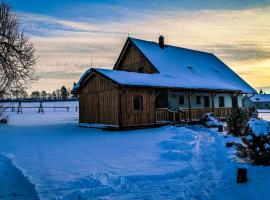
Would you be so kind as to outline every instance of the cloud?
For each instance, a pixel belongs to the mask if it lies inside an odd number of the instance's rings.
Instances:
[[[228,64],[250,83],[259,86],[266,84],[266,79],[270,80],[270,70],[265,67],[269,64],[270,56],[270,20],[270,7],[264,8],[258,8],[238,10],[196,10],[192,11],[182,10],[179,13],[171,10],[163,10],[159,12],[155,10],[143,13],[132,11],[128,8],[120,11],[128,16],[123,19],[106,21],[102,18],[79,21],[77,20],[69,20],[27,13],[21,13],[26,30],[32,35],[31,39],[34,43],[39,57],[38,64],[38,68],[42,79],[51,79],[55,77],[52,73],[59,74],[64,71],[62,78],[65,74],[68,78],[70,85],[79,78],[80,74],[89,67],[91,63],[98,67],[103,67],[110,68],[114,63],[125,41],[128,34],[133,37],[137,37],[149,40],[156,40],[160,33],[165,35],[165,42],[173,45],[196,49],[214,53],[221,58],[224,62]],[[260,75],[264,82],[257,80]],[[113,7],[112,11],[116,11],[118,7]],[[79,12],[78,9],[73,12]]]

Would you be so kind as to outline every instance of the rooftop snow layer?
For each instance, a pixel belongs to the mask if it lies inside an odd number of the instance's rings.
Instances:
[[[168,45],[163,49],[160,48],[158,43],[137,39],[131,38],[132,41],[141,51],[161,74],[175,75],[177,77],[181,77],[181,75],[189,79],[196,87],[200,87],[201,84],[207,81],[211,88],[216,87],[215,85],[219,84],[224,85],[224,84],[231,85],[233,88],[236,87],[240,90],[247,93],[257,93],[254,89],[241,78],[226,65],[214,55],[209,53],[178,47]]]
[[[140,73],[123,71],[105,69],[93,68],[86,71],[79,81],[74,87],[73,90],[76,91],[80,86],[83,81],[87,78],[90,73],[95,71],[112,80],[122,85],[136,86],[159,87],[175,88],[194,89],[198,89],[205,90],[203,89],[219,90],[238,91],[249,92],[241,87],[232,83],[228,83],[224,81],[223,82],[219,81],[216,77],[213,77],[211,81],[207,81],[207,79],[198,83],[200,81],[193,80],[188,77],[184,74],[178,74],[174,75],[157,73],[153,74]]]
[[[257,94],[251,97],[250,98],[252,102],[270,102],[270,94]]]
[[[127,85],[140,86],[163,87],[177,88],[196,89],[226,90],[235,91],[240,91],[244,93],[257,93],[253,88],[242,79],[226,65],[213,54],[183,48],[166,45],[165,49],[161,49],[157,43],[131,38],[129,38],[140,50],[159,72],[155,74],[148,74],[102,69],[95,69],[100,73],[120,84]],[[82,83],[92,70],[90,68],[82,77],[78,83],[73,89],[74,92],[80,87]]]

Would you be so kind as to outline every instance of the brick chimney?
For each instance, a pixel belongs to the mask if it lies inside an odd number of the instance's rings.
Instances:
[[[164,49],[165,45],[164,42],[164,38],[161,34],[159,37],[159,47],[162,49]]]

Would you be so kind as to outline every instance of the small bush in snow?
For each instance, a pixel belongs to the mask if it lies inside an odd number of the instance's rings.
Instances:
[[[207,113],[203,115],[201,119],[201,123],[207,126],[208,127],[212,127],[223,126],[223,123],[216,119],[213,113]]]
[[[0,121],[0,123],[5,123],[5,125],[8,121],[8,119],[6,118],[1,118]]]
[[[240,108],[236,108],[234,109],[233,109],[231,114],[228,117],[227,121],[227,125],[228,133],[232,134],[235,136],[240,136],[244,135],[244,130],[246,125],[249,118],[248,113],[245,109]]]
[[[251,160],[253,164],[262,165],[270,165],[270,134],[269,129],[267,132],[263,132],[259,134],[256,134],[250,126],[248,125],[246,129],[245,128],[246,134],[247,135],[242,138],[242,142],[245,144],[240,148],[238,148],[238,155],[241,155],[241,157],[247,157]]]
[[[258,118],[258,113],[257,109],[253,106],[254,107],[250,107],[248,110],[249,119],[250,118]]]

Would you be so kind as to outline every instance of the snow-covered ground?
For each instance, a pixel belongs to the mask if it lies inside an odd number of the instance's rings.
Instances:
[[[176,127],[168,126],[157,128],[141,130],[114,132],[78,127],[78,113],[74,110],[78,102],[55,102],[47,105],[64,106],[68,104],[71,108],[68,113],[64,110],[45,110],[45,114],[37,114],[36,109],[23,111],[23,115],[12,112],[8,112],[10,121],[9,125],[0,125],[0,199],[10,199],[15,195],[24,194],[15,198],[23,200],[23,195],[33,199],[38,199],[36,194],[42,199],[154,199],[264,199],[270,196],[270,167],[257,167],[236,162],[234,149],[224,147],[226,142],[236,139],[231,137],[225,137],[214,129],[210,129],[200,126],[188,126]],[[245,184],[236,184],[236,171],[238,166],[244,166],[248,168],[249,176],[249,182]]]
[[[264,118],[262,119],[266,120],[270,121],[270,109],[260,109],[258,110],[259,114],[259,117]]]

